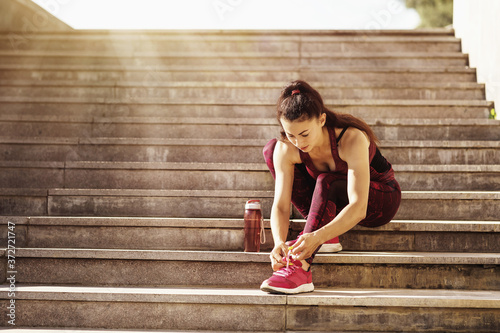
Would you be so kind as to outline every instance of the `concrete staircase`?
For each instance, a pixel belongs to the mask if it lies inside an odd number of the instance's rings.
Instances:
[[[467,67],[468,57],[460,52],[460,41],[448,30],[369,32],[83,32],[26,34],[26,42],[13,49],[7,34],[0,35],[0,209],[3,247],[7,247],[8,222],[15,223],[16,328],[75,331],[86,330],[324,331],[360,331],[499,332],[500,321],[500,123],[486,118],[493,104],[484,100],[484,86],[475,82],[475,70]],[[318,256],[313,269],[316,292],[295,296],[269,295],[258,290],[260,283],[272,274],[267,253],[243,253],[243,213],[245,200],[260,197],[268,219],[273,193],[273,182],[260,152],[266,141],[279,134],[273,106],[284,83],[298,78],[305,79],[321,92],[330,108],[362,117],[374,128],[381,141],[381,151],[392,163],[404,192],[402,204],[394,222],[375,230],[358,227],[341,237],[344,252]],[[10,329],[8,322],[8,249],[2,251],[0,324]],[[297,235],[305,222],[294,212],[290,237]],[[267,240],[263,252],[273,248],[267,220]]]

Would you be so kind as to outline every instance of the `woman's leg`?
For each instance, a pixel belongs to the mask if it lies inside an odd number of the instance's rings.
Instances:
[[[386,184],[375,182],[370,182],[370,191],[366,218],[359,223],[358,224],[365,227],[378,227],[386,224],[390,222],[396,214],[399,208],[401,201],[401,190],[398,181],[394,180]]]
[[[347,181],[338,175],[325,173],[320,175],[317,180],[312,200],[311,208],[304,229],[304,233],[310,233],[319,229],[333,220],[340,211],[348,204],[347,189]],[[369,197],[366,218],[361,221],[359,225],[367,227],[377,227],[389,223],[395,215],[399,207],[401,199],[401,191],[398,183],[394,180],[392,183],[386,184],[375,182],[370,183]],[[309,259],[306,260],[310,265],[319,249],[318,248]]]
[[[334,219],[337,215],[348,203],[347,192],[347,182],[344,176],[330,173],[324,173],[319,175],[316,181],[316,185],[314,190],[311,207],[306,221],[306,225],[304,229],[304,233],[311,233],[327,224]],[[319,248],[306,260],[310,265],[319,249]],[[338,244],[338,237],[335,237],[336,240]]]

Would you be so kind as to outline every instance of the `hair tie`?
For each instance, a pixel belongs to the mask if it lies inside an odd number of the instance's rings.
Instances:
[[[300,92],[300,90],[296,89],[297,90],[293,90],[291,94],[293,96],[295,94],[299,94]]]

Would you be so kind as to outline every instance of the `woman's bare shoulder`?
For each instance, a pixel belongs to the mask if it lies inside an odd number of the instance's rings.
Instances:
[[[361,153],[365,151],[369,154],[368,149],[370,145],[370,141],[368,135],[363,131],[353,127],[349,127],[346,131],[343,136],[340,142],[339,141],[338,152],[339,156],[342,160],[347,161]]]
[[[298,164],[302,163],[298,149],[291,143],[287,140],[278,140],[275,150],[275,157],[273,158],[277,158],[283,162],[288,162],[292,164]]]
[[[345,132],[343,136],[342,135],[342,139],[339,143],[339,147],[343,145],[344,146],[349,146],[362,144],[366,143],[369,144],[370,140],[367,134],[363,131],[357,128],[351,127],[349,127]]]

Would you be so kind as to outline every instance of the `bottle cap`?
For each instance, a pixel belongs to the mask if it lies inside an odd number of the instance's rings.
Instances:
[[[260,200],[248,200],[245,205],[245,209],[261,209],[261,207]]]

